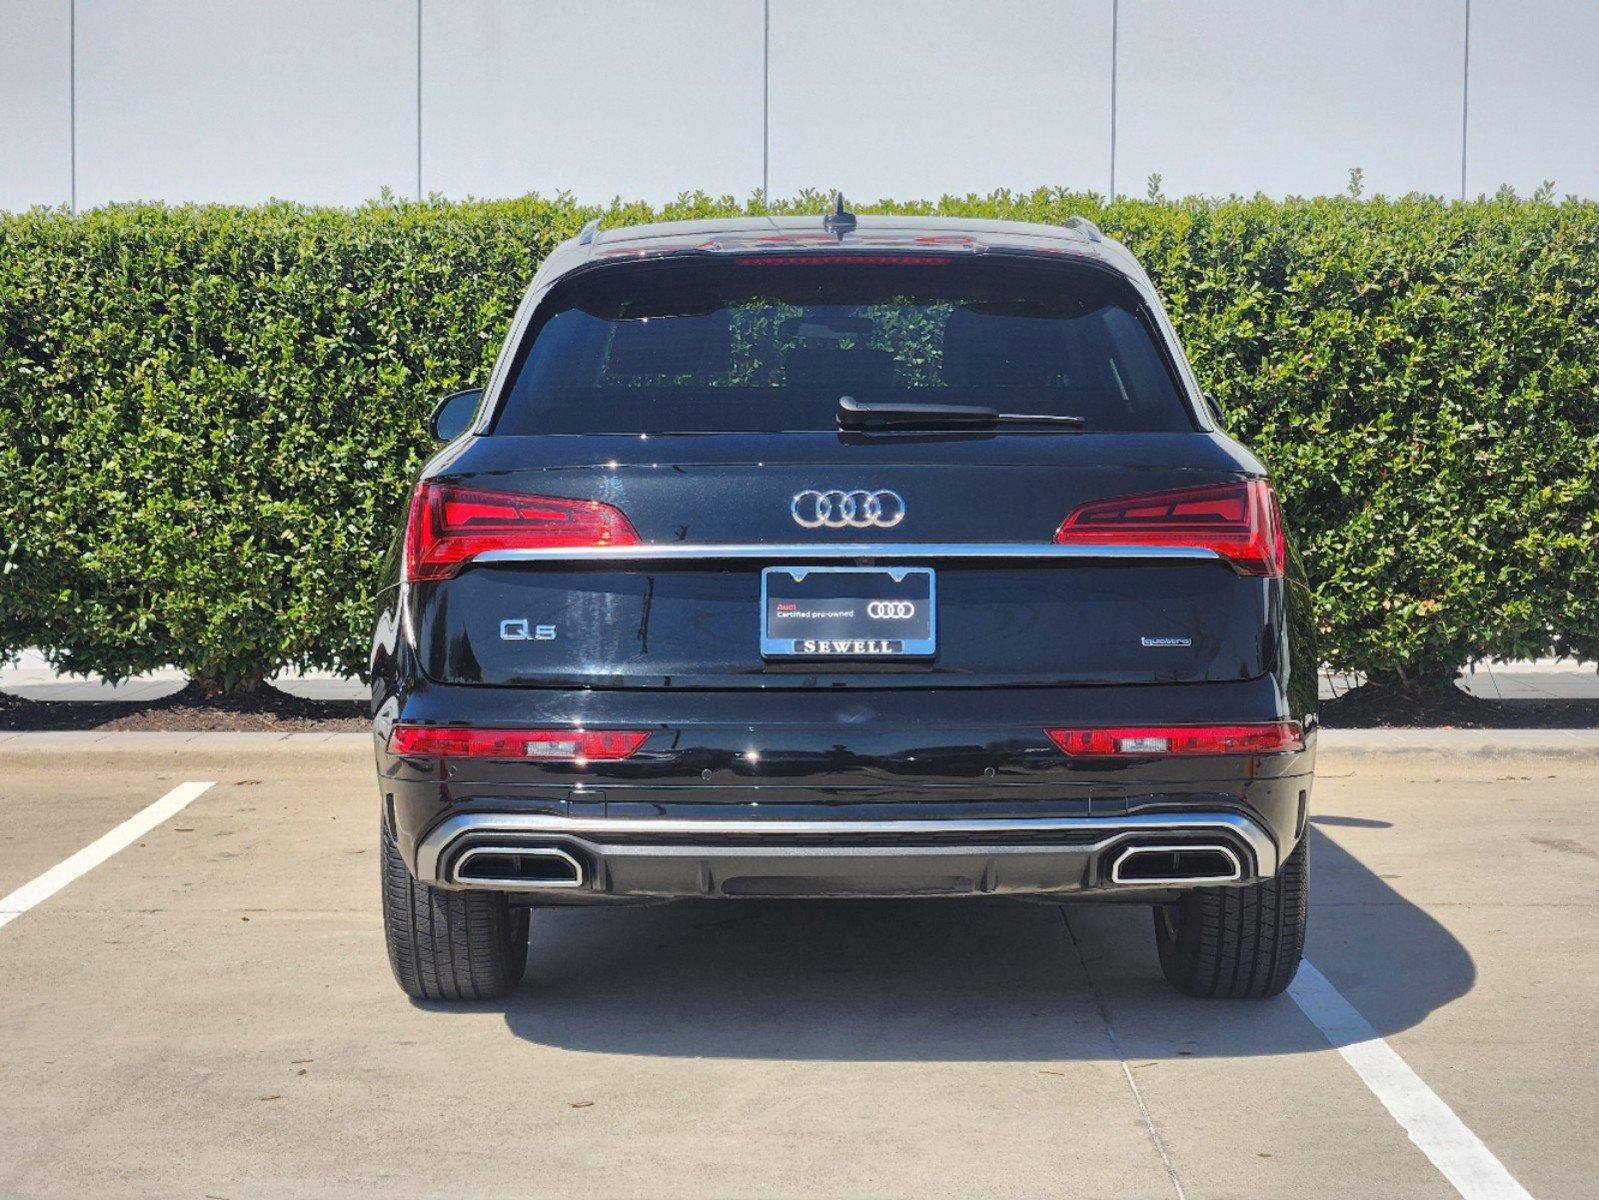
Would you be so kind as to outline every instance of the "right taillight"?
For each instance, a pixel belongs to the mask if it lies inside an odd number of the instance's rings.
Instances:
[[[623,512],[599,501],[503,492],[423,482],[414,490],[405,541],[404,578],[409,582],[445,579],[454,575],[464,563],[482,553],[500,550],[637,545],[639,538]]]
[[[1056,532],[1054,541],[1061,544],[1169,545],[1209,549],[1247,575],[1280,577],[1284,572],[1285,550],[1280,508],[1271,484],[1262,478],[1240,482],[1135,495],[1084,504],[1071,512]]]
[[[1076,757],[1123,757],[1268,754],[1303,750],[1304,745],[1301,727],[1296,720],[1239,724],[1050,728],[1044,732],[1065,755]]]

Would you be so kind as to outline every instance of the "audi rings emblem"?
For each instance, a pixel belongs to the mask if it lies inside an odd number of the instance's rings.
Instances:
[[[916,605],[910,601],[873,600],[867,604],[867,613],[870,618],[879,619],[909,619],[915,615]]]
[[[796,494],[791,501],[791,515],[802,528],[894,528],[904,519],[906,506],[901,496],[892,490],[831,490],[827,491],[807,490]]]

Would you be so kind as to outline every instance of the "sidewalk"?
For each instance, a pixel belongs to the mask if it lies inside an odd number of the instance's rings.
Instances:
[[[25,650],[15,663],[0,666],[0,692],[38,701],[142,701],[158,699],[176,693],[186,684],[187,675],[175,669],[162,669],[109,685],[94,677],[59,675],[36,650]],[[1516,701],[1599,699],[1599,676],[1594,663],[1569,660],[1486,661],[1471,669],[1456,685],[1479,699]],[[291,695],[312,700],[367,699],[367,687],[358,680],[320,671],[306,674],[286,673],[271,680],[272,685]],[[1319,683],[1321,699],[1332,699],[1360,685],[1361,677],[1323,672]]]
[[[165,668],[109,684],[95,677],[58,674],[37,650],[24,650],[16,662],[0,666],[0,692],[35,701],[147,701],[160,699],[180,691],[187,684],[188,676],[175,668]],[[268,681],[275,687],[291,695],[310,700],[366,700],[369,696],[368,687],[359,680],[324,672],[302,674],[286,673]]]
[[[1535,660],[1488,660],[1469,669],[1456,685],[1478,699],[1511,701],[1582,700],[1599,699],[1599,674],[1594,663],[1570,659],[1539,659]],[[1319,690],[1321,699],[1332,699],[1358,687],[1365,680],[1357,674],[1337,674],[1323,670]],[[0,675],[0,688],[6,686]]]

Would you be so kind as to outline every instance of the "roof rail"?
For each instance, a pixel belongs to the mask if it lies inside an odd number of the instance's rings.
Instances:
[[[1099,242],[1103,240],[1101,232],[1095,223],[1087,218],[1079,215],[1074,215],[1067,218],[1064,223],[1064,227],[1083,233],[1091,242]]]
[[[577,237],[578,245],[588,245],[592,243],[596,234],[600,228],[602,218],[596,217],[583,226]]]

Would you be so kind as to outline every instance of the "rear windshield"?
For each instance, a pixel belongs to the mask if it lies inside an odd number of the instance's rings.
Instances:
[[[917,259],[819,254],[796,256],[694,257],[606,267],[575,276],[552,289],[529,324],[494,431],[499,434],[760,432],[835,430],[838,400],[984,405],[1008,411],[1078,416],[1085,431],[1188,431],[1194,428],[1138,296],[1123,279],[1095,268],[994,256],[969,259],[929,256]]]

